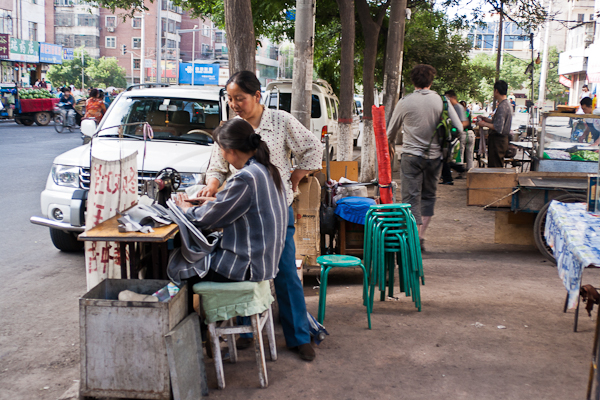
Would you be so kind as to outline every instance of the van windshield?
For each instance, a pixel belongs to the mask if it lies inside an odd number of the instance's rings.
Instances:
[[[271,109],[278,109],[283,110],[289,113],[291,112],[291,93],[279,93],[279,107],[277,107],[277,92],[271,93],[267,101],[267,107]],[[318,95],[312,94],[311,113],[311,118],[321,118],[321,110],[320,101]]]
[[[219,102],[205,100],[178,98],[148,97],[122,97],[111,109],[103,122],[99,135],[104,136],[117,134],[119,125],[130,124],[123,126],[123,135],[143,137],[143,122],[148,122],[153,130],[155,139],[167,139],[192,141],[202,144],[213,144],[212,135],[213,130],[220,125]]]

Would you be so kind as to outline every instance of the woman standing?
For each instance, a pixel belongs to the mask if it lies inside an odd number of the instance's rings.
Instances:
[[[283,252],[278,266],[279,271],[274,281],[280,312],[280,317],[287,346],[297,351],[302,359],[312,361],[316,356],[310,342],[309,326],[303,289],[297,274],[295,262],[294,225],[294,217],[292,209],[293,194],[300,180],[311,171],[322,168],[323,147],[318,138],[307,129],[296,119],[285,111],[269,109],[260,104],[261,95],[260,83],[254,73],[247,71],[241,71],[231,76],[226,85],[229,105],[239,117],[247,121],[266,143],[270,151],[271,161],[278,169],[284,184],[289,216]],[[200,196],[213,196],[224,181],[230,172],[230,165],[215,145],[207,174],[207,186],[200,192]],[[241,346],[249,347],[251,339],[239,340]],[[298,166],[292,171],[290,160],[292,154]]]
[[[99,89],[90,89],[89,97],[86,101],[86,112],[83,118],[94,118],[98,124],[106,111],[106,107],[102,98],[99,98]]]

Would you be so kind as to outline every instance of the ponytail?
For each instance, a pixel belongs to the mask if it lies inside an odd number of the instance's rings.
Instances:
[[[270,162],[270,152],[266,143],[262,140],[260,135],[255,133],[251,125],[241,118],[235,118],[224,123],[213,132],[213,138],[222,149],[234,149],[246,153],[250,153],[254,152],[254,157],[260,164],[264,165],[270,174],[274,182],[277,189],[282,193],[283,187],[283,183],[278,169]]]

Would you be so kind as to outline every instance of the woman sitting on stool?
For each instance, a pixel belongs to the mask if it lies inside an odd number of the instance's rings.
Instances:
[[[169,262],[168,276],[175,282],[199,276],[201,280],[220,282],[243,281],[251,281],[258,282],[273,279],[277,274],[279,261],[284,247],[288,220],[288,209],[282,181],[278,170],[270,161],[269,150],[266,144],[254,130],[250,124],[242,119],[232,119],[216,130],[213,136],[225,159],[239,171],[227,181],[224,189],[216,194],[216,198],[205,198],[206,202],[200,207],[191,207],[185,200],[188,196],[180,193],[176,202],[179,207],[186,211],[186,216],[201,230],[223,229],[222,239],[209,256],[194,264],[192,268],[182,268],[180,263]]]

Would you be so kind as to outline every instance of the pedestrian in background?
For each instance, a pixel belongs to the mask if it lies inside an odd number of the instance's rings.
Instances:
[[[488,168],[504,168],[504,155],[508,149],[510,138],[510,132],[512,121],[512,110],[509,102],[507,98],[508,83],[502,80],[497,80],[494,85],[494,97],[498,104],[492,119],[483,116],[478,117],[478,125],[481,127],[487,127],[490,131],[488,135]]]
[[[443,113],[443,101],[439,94],[430,89],[436,74],[435,68],[430,65],[420,64],[414,67],[410,74],[410,78],[415,88],[414,92],[401,99],[397,104],[393,112],[387,127],[388,141],[390,148],[394,148],[397,135],[401,137],[403,145],[400,163],[401,181],[401,194],[403,203],[409,203],[419,229],[422,250],[424,250],[424,239],[426,230],[434,214],[437,186],[442,167],[442,149],[436,138],[436,128]],[[452,121],[452,125],[461,133],[463,129],[460,120],[453,107],[448,107],[448,114]]]

